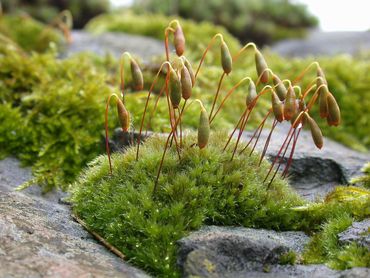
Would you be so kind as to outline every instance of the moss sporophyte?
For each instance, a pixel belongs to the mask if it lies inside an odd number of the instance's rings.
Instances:
[[[299,229],[310,230],[312,223],[321,223],[326,217],[309,216],[304,213],[306,203],[290,188],[285,180],[302,127],[306,126],[310,129],[314,144],[320,149],[323,145],[323,138],[319,127],[311,115],[311,109],[316,101],[320,102],[320,116],[328,119],[328,124],[337,125],[340,120],[340,113],[334,97],[330,92],[322,70],[317,62],[313,62],[294,80],[281,79],[269,68],[262,54],[253,43],[249,43],[232,57],[221,34],[217,34],[212,38],[195,71],[185,56],[185,38],[179,22],[174,19],[165,30],[165,42],[166,60],[161,65],[150,85],[143,109],[137,138],[124,152],[111,155],[108,140],[108,110],[111,97],[116,99],[118,116],[124,133],[133,133],[132,126],[128,121],[132,118],[126,108],[124,86],[124,58],[121,59],[121,94],[109,96],[106,107],[106,144],[107,156],[102,156],[93,161],[72,188],[72,198],[75,213],[84,221],[89,228],[103,236],[111,244],[118,248],[133,263],[156,275],[163,276],[179,276],[176,264],[176,241],[192,230],[197,229],[203,224],[238,225],[279,229]],[[201,99],[192,99],[192,91],[195,86],[208,52],[215,44],[218,38],[220,42],[221,66],[223,70],[219,80],[209,114]],[[165,135],[153,135],[143,143],[144,124],[153,89],[161,76],[165,81],[155,101],[163,94],[167,104],[170,132]],[[220,114],[225,103],[237,88],[247,84],[247,91],[244,109],[233,131],[229,135],[224,131],[211,131],[212,122]],[[244,77],[227,91],[220,102],[216,100],[221,95],[223,81],[232,71],[241,55],[249,49],[254,53],[258,78],[254,80],[248,76]],[[249,141],[243,145],[241,136],[261,96],[271,93],[271,104]],[[273,162],[269,164],[264,158],[276,126],[282,121],[290,121],[290,128]],[[199,115],[189,114],[188,117],[199,117],[198,133],[183,131],[182,120],[194,104],[199,108]],[[133,88],[143,87],[140,67],[127,52],[121,56],[130,58],[132,81],[138,83]],[[269,117],[273,120],[262,153],[255,152],[257,142]],[[317,68],[317,77],[303,90],[299,85],[299,81],[312,68]],[[173,33],[176,55],[169,51],[169,37]],[[289,157],[284,169],[278,174],[285,156]],[[150,116],[155,117],[156,104]],[[136,114],[141,111],[129,111]]]

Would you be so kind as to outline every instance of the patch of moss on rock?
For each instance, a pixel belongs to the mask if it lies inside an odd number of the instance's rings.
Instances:
[[[231,153],[221,151],[227,137],[222,133],[213,133],[208,146],[201,150],[192,144],[197,141],[194,135],[186,136],[180,162],[175,147],[170,148],[166,157],[156,192],[152,194],[159,163],[162,156],[165,137],[154,136],[146,141],[142,146],[138,162],[135,160],[136,148],[128,148],[125,153],[117,153],[112,156],[113,166],[113,174],[109,176],[109,164],[106,156],[101,156],[95,159],[72,187],[72,199],[74,212],[85,221],[89,228],[97,232],[124,254],[129,261],[151,273],[163,277],[179,276],[176,266],[176,241],[204,224],[227,225],[238,225],[280,230],[299,229],[306,224],[302,219],[302,213],[290,209],[305,203],[280,177],[276,179],[268,191],[263,181],[269,166],[266,161],[258,168],[259,155],[244,154],[236,157],[230,162]]]

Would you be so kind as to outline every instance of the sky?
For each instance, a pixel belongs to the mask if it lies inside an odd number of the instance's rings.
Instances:
[[[320,29],[324,31],[363,31],[370,30],[370,0],[292,0],[292,2],[301,3],[306,4],[310,12],[319,18],[320,24]],[[129,6],[134,0],[110,0],[113,6]]]

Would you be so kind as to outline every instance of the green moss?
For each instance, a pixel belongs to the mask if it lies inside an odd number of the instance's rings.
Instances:
[[[310,264],[324,263],[332,268],[341,270],[356,267],[370,267],[370,251],[366,248],[353,243],[342,246],[338,243],[338,234],[348,228],[352,224],[353,218],[348,214],[344,214],[335,218],[331,219],[323,225],[322,229],[318,234],[314,235],[307,248],[304,254],[303,253],[304,262]]]
[[[152,273],[162,277],[177,276],[176,262],[176,241],[191,231],[199,228],[202,224],[235,225],[283,230],[302,227],[301,214],[290,209],[293,206],[305,203],[282,179],[277,178],[268,192],[263,182],[269,165],[266,161],[258,168],[258,155],[241,155],[230,161],[230,153],[221,151],[226,139],[225,134],[212,134],[210,144],[203,150],[191,146],[197,139],[191,135],[185,137],[185,144],[180,162],[173,146],[167,154],[159,181],[157,192],[153,195],[154,183],[164,145],[164,137],[152,137],[141,148],[139,160],[135,160],[136,148],[130,148],[124,154],[118,153],[113,156],[113,176],[109,175],[107,156],[102,156],[90,163],[89,167],[72,187],[72,199],[74,212],[82,218],[90,228],[96,231],[125,254],[130,262]]]
[[[351,183],[359,183],[365,187],[370,189],[370,162],[367,162],[362,169],[362,172],[365,174],[362,176],[351,179]]]
[[[0,18],[0,34],[4,35],[16,43],[26,51],[34,51],[43,52],[49,48],[49,44],[53,42],[57,44],[61,44],[63,40],[60,32],[41,23],[35,20],[28,16],[23,15],[2,15]]]
[[[305,263],[323,263],[335,256],[338,248],[338,244],[337,235],[341,232],[347,229],[352,223],[352,218],[347,212],[346,214],[340,215],[330,220],[323,225],[322,229],[319,233],[315,235],[309,244],[307,249],[304,255],[304,259]]]
[[[328,263],[329,266],[335,269],[342,269],[340,270],[356,267],[370,267],[370,251],[366,247],[360,246],[355,243],[353,243],[340,248],[337,252],[335,257],[331,259]]]
[[[370,251],[363,247],[359,246],[354,243],[341,246],[338,241],[338,234],[345,230],[355,221],[364,219],[370,217],[370,191],[362,187],[349,187],[337,187],[326,197],[325,202],[316,204],[311,204],[310,214],[313,215],[313,212],[318,211],[325,214],[326,216],[320,229],[316,230],[316,234],[314,234],[303,255],[304,262],[309,264],[314,263],[324,263],[333,268],[338,269],[345,269],[357,266],[360,267],[370,267]]]
[[[0,119],[2,123],[0,141],[2,155],[14,155],[20,158],[24,165],[33,165],[33,171],[37,181],[43,183],[45,191],[57,185],[63,188],[72,181],[86,163],[102,152],[101,141],[104,122],[105,98],[112,92],[112,88],[107,84],[108,77],[100,66],[93,63],[90,56],[80,55],[64,60],[56,60],[55,53],[39,54],[33,54],[29,57],[10,50],[0,56],[0,100],[1,104],[0,113]]]

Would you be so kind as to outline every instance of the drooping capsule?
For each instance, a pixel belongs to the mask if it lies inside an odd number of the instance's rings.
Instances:
[[[321,118],[325,118],[328,117],[328,93],[329,93],[326,85],[323,85],[319,90],[318,92],[319,96],[319,106],[320,116]]]
[[[251,80],[250,80],[248,88],[248,93],[246,99],[246,104],[248,108],[249,109],[250,109],[254,106],[257,96],[256,88],[255,83]]]
[[[341,119],[341,115],[339,107],[333,95],[332,95],[329,91],[327,95],[328,109],[328,114],[327,121],[330,126],[338,126],[340,123]]]
[[[198,133],[198,145],[200,149],[202,149],[208,144],[210,132],[210,127],[208,114],[203,105],[201,105],[201,111],[199,120]]]
[[[182,97],[186,100],[190,98],[192,93],[192,82],[190,74],[185,65],[181,70],[181,83]]]
[[[232,58],[229,50],[227,44],[223,41],[222,40],[221,47],[221,59],[222,67],[225,73],[228,74],[232,71]]]
[[[307,112],[304,112],[304,116],[305,120],[308,124],[310,129],[313,140],[317,148],[321,149],[323,145],[323,138],[321,130],[314,119],[312,117],[311,118]]]
[[[272,92],[272,107],[274,115],[277,121],[282,122],[284,119],[283,103],[280,100],[278,96],[274,90]]]
[[[130,122],[130,117],[129,113],[125,107],[123,103],[120,99],[117,99],[117,108],[118,118],[123,132],[127,132],[129,130]]]
[[[269,79],[269,72],[267,71],[268,67],[266,62],[262,54],[259,50],[256,49],[255,54],[255,60],[257,73],[262,83],[267,83]]]
[[[305,125],[305,117],[303,115],[303,111],[306,109],[306,105],[303,99],[299,99],[298,102],[298,109],[294,116],[293,116],[291,120],[290,120],[293,127],[296,128],[300,125],[299,124]],[[297,122],[296,123],[296,119],[299,117],[300,117]],[[300,116],[301,114],[302,116]]]
[[[283,83],[280,79],[276,74],[273,74],[272,77],[273,83],[275,87],[276,92],[278,96],[281,101],[285,100],[287,92],[287,90]]]
[[[195,82],[195,75],[192,67],[190,63],[185,57],[185,56],[182,57],[185,59],[183,59],[185,66],[187,69],[190,75],[192,83],[192,87],[194,86]]]
[[[185,50],[185,37],[182,29],[180,25],[181,24],[177,24],[177,26],[174,33],[174,44],[176,52],[176,53],[178,56],[182,56]]]
[[[170,87],[170,98],[172,105],[174,108],[178,108],[179,105],[181,101],[182,92],[181,87],[181,83],[175,70],[171,68],[170,71],[170,81],[169,79]]]
[[[297,106],[294,89],[293,88],[292,86],[289,86],[285,100],[284,105],[284,119],[286,120],[290,120],[295,114],[297,110]]]
[[[144,86],[144,84],[142,72],[139,66],[135,60],[133,59],[132,58],[130,62],[131,72],[132,76],[133,86],[135,90],[142,90]]]

